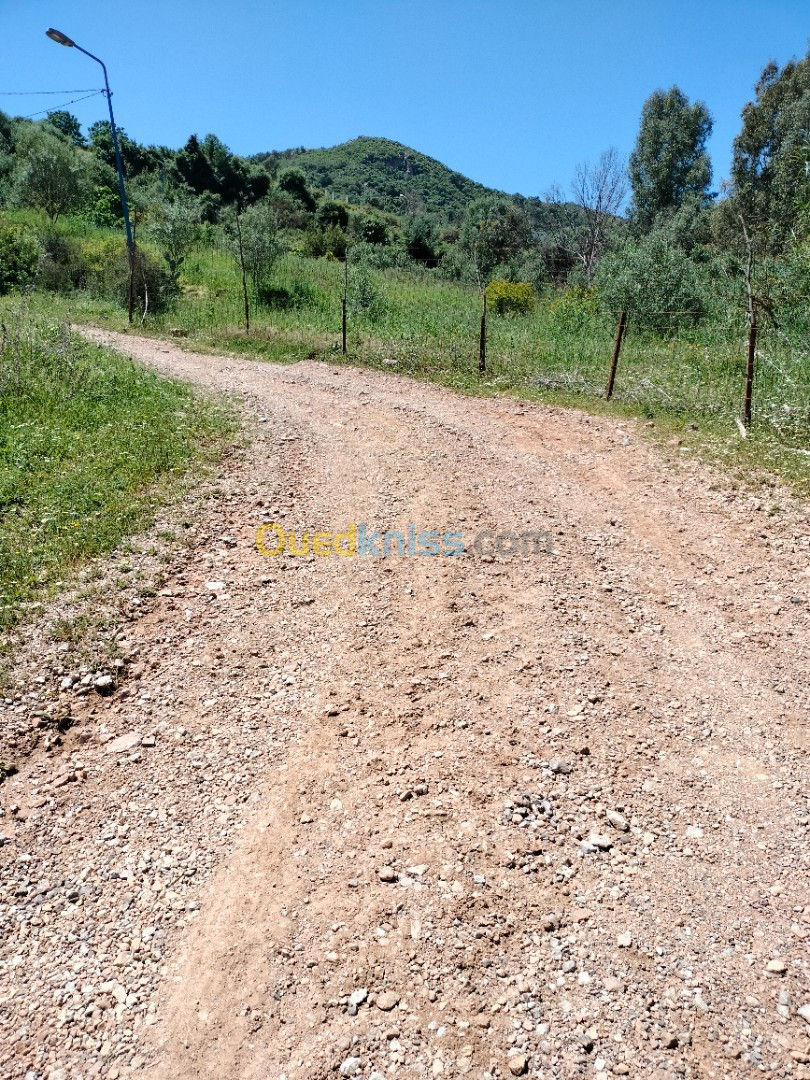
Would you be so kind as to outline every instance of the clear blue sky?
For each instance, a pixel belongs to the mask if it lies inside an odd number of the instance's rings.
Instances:
[[[478,181],[511,192],[542,194],[553,182],[567,183],[577,162],[594,159],[611,144],[626,156],[633,146],[642,102],[654,89],[678,84],[690,97],[706,101],[716,121],[711,145],[716,183],[726,174],[741,111],[765,62],[804,55],[810,33],[810,4],[805,0],[680,0],[507,0],[261,0],[142,0],[135,5],[87,0],[57,2],[0,0],[3,58],[0,91],[88,88],[100,85],[100,69],[75,51],[57,46],[43,35],[51,24],[108,62],[117,122],[138,140],[179,147],[191,133],[216,132],[236,153],[332,145],[362,134],[390,137],[437,158]],[[0,108],[20,115],[69,100],[70,94],[51,98],[0,96]],[[85,125],[105,116],[102,97],[70,106]]]

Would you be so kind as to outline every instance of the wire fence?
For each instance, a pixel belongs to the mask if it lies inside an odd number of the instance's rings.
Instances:
[[[604,396],[616,343],[617,314],[597,310],[591,297],[575,304],[557,292],[541,293],[526,315],[487,315],[483,366],[481,356],[482,295],[475,286],[441,279],[432,271],[388,269],[384,272],[349,259],[349,273],[338,259],[284,256],[260,289],[247,281],[250,329],[245,327],[245,299],[241,274],[231,248],[211,242],[195,250],[182,267],[180,293],[165,311],[147,313],[146,323],[175,336],[198,337],[235,350],[275,359],[340,358],[342,306],[346,299],[347,351],[351,360],[463,387],[477,381],[491,388],[594,398]],[[745,311],[735,306],[695,322],[692,311],[662,307],[655,322],[678,327],[670,332],[650,332],[629,312],[617,359],[613,397],[617,402],[653,416],[662,410],[686,420],[722,422],[734,429],[743,417],[749,325]],[[766,427],[788,446],[810,448],[810,335],[768,323],[758,327],[752,385],[754,426]]]

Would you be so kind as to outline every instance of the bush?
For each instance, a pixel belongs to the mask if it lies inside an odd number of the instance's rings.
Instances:
[[[0,296],[14,290],[25,289],[33,284],[42,255],[42,251],[35,236],[27,230],[12,225],[0,224]]]
[[[549,306],[549,320],[553,328],[566,332],[579,331],[591,325],[597,319],[599,306],[597,296],[594,289],[579,285],[568,286]]]
[[[128,307],[129,287],[129,259],[125,248],[119,240],[109,239],[88,254],[87,285],[90,291],[100,298],[112,301],[122,307]],[[143,311],[145,306],[150,314],[166,309],[177,294],[177,287],[161,261],[140,247],[136,251],[135,302],[136,309]]]
[[[382,291],[368,270],[364,267],[355,265],[350,267],[348,300],[350,313],[356,315],[362,315],[372,322],[378,320],[386,313],[387,307]]]
[[[119,193],[110,188],[98,186],[89,200],[84,211],[84,215],[91,223],[100,228],[121,228],[123,223],[123,212]]]
[[[257,300],[266,307],[281,310],[296,310],[306,307],[317,306],[317,297],[314,289],[308,284],[301,282],[294,282],[289,288],[281,286],[271,286],[267,284],[260,284],[257,290]]]
[[[767,277],[769,294],[773,305],[779,312],[781,325],[787,330],[796,331],[805,336],[810,332],[810,246],[806,242],[794,246],[779,260],[766,260],[761,268],[761,277]],[[740,288],[740,307],[744,302]]]
[[[660,334],[672,333],[682,327],[696,324],[703,317],[705,306],[701,288],[693,262],[661,232],[653,232],[639,242],[629,244],[608,254],[602,259],[595,277],[595,283],[604,307],[615,316],[624,309],[637,328]]]
[[[409,269],[413,272],[413,264],[404,249],[398,245],[388,244],[372,244],[361,241],[355,241],[351,246],[349,258],[353,265],[362,265],[379,270],[392,269]]]
[[[429,268],[436,268],[440,257],[438,232],[434,222],[426,216],[418,216],[408,219],[403,228],[403,242],[410,259],[423,264]]]
[[[487,305],[489,309],[497,315],[513,314],[522,315],[530,313],[534,305],[535,296],[533,287],[531,283],[496,280],[489,283],[486,288]]]
[[[316,222],[322,228],[336,227],[345,230],[349,227],[349,212],[348,208],[345,204],[330,200],[322,204],[319,208],[316,215]]]
[[[366,217],[358,222],[356,230],[358,237],[365,243],[371,245],[387,245],[389,241],[388,227],[385,221],[378,218],[370,217]]]
[[[448,280],[472,284],[477,284],[477,277],[473,263],[467,254],[457,245],[452,245],[444,250],[438,267],[439,275]]]
[[[322,257],[330,255],[341,260],[345,258],[348,243],[346,233],[338,227],[331,226],[326,228],[313,227],[307,230],[301,242],[301,254],[310,257]]]
[[[47,227],[39,233],[43,251],[36,278],[37,287],[46,291],[67,293],[85,287],[87,274],[86,262],[80,243],[74,238],[53,227]]]

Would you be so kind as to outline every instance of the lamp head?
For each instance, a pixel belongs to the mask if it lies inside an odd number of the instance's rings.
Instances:
[[[46,34],[50,39],[63,46],[74,47],[75,44],[73,40],[60,31],[53,28],[46,29]]]

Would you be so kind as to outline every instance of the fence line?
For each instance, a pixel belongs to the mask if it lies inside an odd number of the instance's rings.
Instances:
[[[150,315],[147,322],[183,334],[198,331],[223,339],[250,334],[268,355],[353,356],[369,364],[436,377],[455,385],[479,379],[495,386],[601,396],[654,412],[658,408],[686,416],[709,416],[765,423],[810,441],[800,425],[810,403],[810,338],[793,339],[776,325],[759,324],[751,374],[751,409],[746,408],[747,323],[744,310],[722,310],[693,325],[690,309],[666,305],[646,313],[655,321],[682,325],[654,333],[644,330],[631,310],[614,321],[590,308],[567,305],[564,296],[541,297],[529,315],[499,315],[490,308],[484,320],[481,292],[476,286],[400,269],[384,273],[360,263],[286,255],[262,297],[252,296],[249,330],[240,304],[238,270],[229,250],[212,243],[195,251],[184,266],[182,295],[168,312]]]

